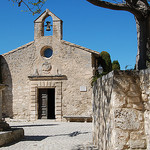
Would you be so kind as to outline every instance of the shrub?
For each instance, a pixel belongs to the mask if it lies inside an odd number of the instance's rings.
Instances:
[[[112,70],[120,70],[120,65],[118,61],[119,60],[114,60],[112,64]]]

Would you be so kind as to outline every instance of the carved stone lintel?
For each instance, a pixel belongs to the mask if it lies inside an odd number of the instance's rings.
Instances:
[[[40,80],[67,80],[67,76],[65,75],[59,75],[55,76],[28,76],[28,77],[31,81]]]

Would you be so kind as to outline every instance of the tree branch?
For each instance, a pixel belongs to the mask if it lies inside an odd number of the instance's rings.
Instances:
[[[30,7],[23,1],[21,2],[25,4],[24,5],[29,9],[30,13],[31,11],[34,15],[34,13]]]
[[[97,6],[110,9],[115,10],[126,10],[129,8],[124,4],[117,4],[104,1],[98,0],[86,0],[89,2]]]
[[[98,0],[86,0],[89,2],[97,6],[110,9],[115,10],[120,10],[127,11],[133,14],[138,18],[143,18],[143,17],[142,13],[138,10],[134,8],[129,6],[129,5],[121,3],[121,4],[112,3],[104,1]]]

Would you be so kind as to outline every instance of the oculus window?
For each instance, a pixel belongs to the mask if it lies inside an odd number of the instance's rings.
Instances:
[[[41,55],[46,58],[50,58],[53,54],[53,50],[49,48],[47,48],[43,50]]]

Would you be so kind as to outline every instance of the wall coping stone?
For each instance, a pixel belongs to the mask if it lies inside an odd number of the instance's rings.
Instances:
[[[114,70],[112,71],[107,74],[103,76],[102,77],[102,81],[106,80],[115,76],[134,76],[138,77],[139,73],[139,71],[133,70]],[[149,69],[149,71],[150,71],[150,70]]]

